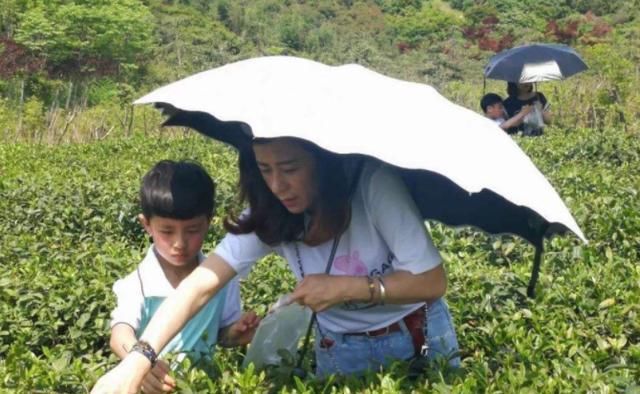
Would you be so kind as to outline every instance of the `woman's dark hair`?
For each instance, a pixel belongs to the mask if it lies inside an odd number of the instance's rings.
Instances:
[[[513,82],[508,82],[507,85],[507,95],[510,97],[517,97],[518,93],[517,83]]]
[[[512,82],[508,82],[507,85],[507,93],[509,97],[517,97],[518,95],[518,83]],[[530,91],[534,90],[533,89],[533,85],[530,84]]]
[[[215,191],[214,182],[207,172],[198,163],[187,161],[180,161],[162,160],[146,173],[143,179],[139,194],[143,215],[148,219],[157,216],[182,220],[190,219],[204,214],[209,218],[213,218]]]
[[[285,242],[301,240],[310,245],[317,245],[327,241],[342,233],[348,226],[350,220],[349,187],[342,161],[339,156],[322,149],[316,145],[304,140],[289,138],[312,154],[315,164],[314,168],[318,199],[315,203],[312,224],[305,230],[304,213],[296,214],[290,213],[271,191],[260,173],[252,147],[239,152],[240,186],[240,198],[242,202],[248,202],[250,209],[248,214],[228,218],[225,222],[226,230],[234,234],[243,234],[255,232],[262,242],[272,246]],[[255,139],[254,144],[267,143],[273,140]]]

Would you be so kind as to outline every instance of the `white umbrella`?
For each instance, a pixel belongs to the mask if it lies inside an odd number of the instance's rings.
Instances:
[[[309,140],[328,150],[341,154],[366,154],[406,170],[403,176],[424,216],[451,225],[473,225],[491,233],[513,233],[521,236],[541,249],[543,237],[569,230],[586,242],[584,235],[554,189],[513,140],[491,121],[474,112],[450,102],[428,85],[390,78],[357,65],[330,66],[301,58],[278,56],[244,60],[194,75],[160,88],[137,100],[136,104],[154,103],[178,110],[165,124],[189,126],[212,137],[237,145],[250,141],[251,136],[267,138],[289,136]]]

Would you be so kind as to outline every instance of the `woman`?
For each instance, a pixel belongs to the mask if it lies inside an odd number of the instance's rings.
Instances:
[[[529,105],[533,107],[532,113],[537,111],[540,115],[544,124],[549,124],[552,120],[551,114],[547,100],[543,93],[535,91],[532,83],[521,83],[507,82],[507,91],[508,97],[503,103],[509,119],[515,116],[524,108]],[[520,131],[524,132],[528,122],[525,117],[525,121],[516,126],[509,128],[508,133],[512,134]],[[542,134],[542,127],[527,130],[526,134],[537,135]]]
[[[113,370],[99,381],[94,390],[137,390],[140,381],[150,367],[153,354],[161,349],[191,316],[237,273],[246,271],[258,259],[273,251],[284,257],[299,281],[290,299],[317,311],[316,351],[317,373],[322,376],[331,373],[351,374],[385,365],[391,359],[409,359],[420,353],[426,335],[430,357],[452,357],[449,364],[458,365],[460,360],[455,356],[458,346],[448,309],[441,298],[446,290],[446,279],[439,254],[433,245],[418,211],[405,186],[392,169],[372,159],[346,159],[325,151],[306,141],[291,138],[255,139],[251,148],[240,153],[240,185],[242,198],[249,202],[250,209],[226,225],[229,233],[206,260],[179,287],[175,295],[164,302],[141,337],[146,352],[132,352]],[[332,262],[329,274],[325,274],[328,262]],[[426,303],[428,307],[427,319],[423,313]]]

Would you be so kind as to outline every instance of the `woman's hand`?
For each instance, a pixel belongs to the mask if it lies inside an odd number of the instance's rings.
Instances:
[[[91,392],[93,394],[111,394],[138,393],[140,389],[143,380],[150,368],[150,361],[140,353],[132,352],[125,358],[114,368],[97,381]]]
[[[530,113],[531,113],[534,108],[534,105],[524,105],[521,109],[520,113],[526,115]]]
[[[345,288],[346,281],[359,279],[361,287],[366,288],[366,278],[362,278],[341,276],[333,276],[325,274],[312,274],[306,276],[296,287],[290,298],[290,302],[295,302],[307,306],[314,311],[319,312],[328,309],[334,305],[350,300],[346,295]]]
[[[380,302],[380,287],[374,285],[373,297],[368,285],[367,277],[361,276],[335,276],[323,274],[313,274],[305,277],[297,286],[291,296],[290,300],[306,306],[317,312],[325,310],[337,304],[348,302]],[[417,274],[413,274],[407,271],[397,271],[384,276],[385,298],[385,304],[403,304],[423,302],[430,302],[446,294],[447,284],[446,274],[442,265],[438,265],[430,270]]]

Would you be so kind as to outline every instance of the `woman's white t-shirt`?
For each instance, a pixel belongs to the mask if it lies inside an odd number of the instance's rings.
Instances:
[[[419,212],[405,185],[393,168],[369,159],[363,168],[361,177],[352,200],[351,224],[340,238],[330,275],[368,276],[385,275],[395,271],[406,271],[416,274],[431,270],[441,264],[441,258],[429,235]],[[338,333],[360,332],[378,329],[397,321],[424,303],[398,305],[372,305],[360,303],[338,305],[317,314],[319,323],[323,329]],[[287,260],[292,271],[298,280],[302,279],[294,241],[271,247],[265,244],[253,233],[240,235],[228,234],[215,249],[215,253],[225,260],[238,273],[246,273],[255,261],[274,251]],[[332,247],[333,239],[321,245],[310,247],[301,242],[297,243],[304,275],[324,273]]]

